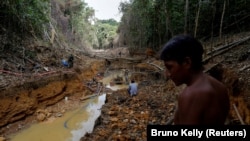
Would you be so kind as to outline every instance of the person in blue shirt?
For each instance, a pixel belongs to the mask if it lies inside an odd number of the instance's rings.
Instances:
[[[68,67],[68,63],[64,58],[62,61],[62,65],[65,67]]]
[[[128,92],[130,95],[131,96],[136,96],[138,91],[138,87],[134,80],[131,80],[131,83],[129,85]]]
[[[62,65],[65,67],[72,68],[73,67],[73,63],[74,59],[73,55],[71,54],[68,59],[68,60],[63,59],[62,61]]]

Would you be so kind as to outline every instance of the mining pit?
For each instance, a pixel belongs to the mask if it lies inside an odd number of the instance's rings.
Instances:
[[[98,140],[146,140],[146,128],[148,124],[171,124],[178,94],[186,85],[175,87],[171,80],[166,79],[164,75],[164,66],[162,62],[154,57],[136,56],[132,58],[120,57],[109,58],[101,57],[97,58],[95,57],[87,67],[83,68],[62,69],[53,75],[35,78],[35,81],[28,81],[22,84],[1,90],[0,101],[1,105],[0,114],[0,136],[2,140],[10,140],[11,135],[21,134],[21,132],[27,130],[36,124],[47,124],[61,119],[71,112],[78,109],[94,95],[97,97],[105,94],[105,102],[100,109],[100,116],[97,117],[93,125],[93,131],[89,132],[83,133],[84,137],[78,137],[81,141]],[[240,60],[240,52],[249,52],[250,48],[245,45],[243,49],[239,47],[220,56],[216,56],[205,65],[205,71],[224,83],[227,87],[229,92],[231,107],[228,119],[227,124],[250,124],[250,116],[249,109],[250,105],[249,98],[250,89],[249,64],[250,57]],[[136,97],[130,97],[127,92],[127,85],[132,78],[138,83],[139,92]],[[55,129],[57,133],[63,131]],[[67,104],[64,103],[67,98]],[[84,115],[82,117],[84,122]],[[45,133],[40,135],[44,136]]]

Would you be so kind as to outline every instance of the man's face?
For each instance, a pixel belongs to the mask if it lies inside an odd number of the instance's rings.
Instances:
[[[164,64],[166,68],[166,72],[165,72],[167,77],[171,79],[175,84],[177,86],[178,86],[184,83],[184,74],[185,70],[182,65],[178,63],[179,62],[172,60],[168,60],[170,61],[164,61]]]

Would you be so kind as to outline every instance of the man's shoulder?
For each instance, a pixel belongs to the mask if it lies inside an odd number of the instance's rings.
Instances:
[[[184,98],[188,100],[188,99],[190,100],[199,98],[197,99],[209,99],[210,96],[211,98],[211,94],[213,90],[208,87],[210,86],[204,86],[207,85],[208,84],[205,84],[205,85],[202,85],[198,87],[199,86],[190,86],[184,89],[184,90],[181,94],[182,98]]]
[[[137,83],[131,83],[131,85],[137,86]]]

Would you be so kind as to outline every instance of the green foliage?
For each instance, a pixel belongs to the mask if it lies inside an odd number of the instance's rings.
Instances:
[[[156,48],[166,41],[166,37],[169,35],[168,31],[170,30],[174,33],[178,33],[183,30],[184,20],[183,16],[184,14],[183,10],[184,6],[184,1],[180,0],[170,1],[172,0],[132,0],[131,3],[120,3],[120,9],[125,16],[122,17],[122,22],[119,27],[119,29],[121,32],[126,34],[127,39],[130,46],[138,46],[141,48],[149,47]],[[181,25],[179,26],[168,26],[172,29],[169,29],[166,25],[166,19],[169,17],[171,20],[171,25]],[[168,16],[167,18],[167,14],[169,14]]]
[[[25,55],[27,58],[34,59],[36,55],[36,52],[34,51],[27,50],[26,52],[25,50]]]
[[[132,1],[132,3],[128,12],[131,15],[125,19],[124,17],[121,21],[129,24],[123,26],[128,26],[121,29],[126,29],[126,27],[129,31],[126,36],[131,41],[127,42],[131,45],[129,46],[139,45],[139,47],[141,47],[146,46],[149,38],[152,34],[151,34],[153,29],[152,28],[152,23],[153,19],[152,18],[153,10],[153,5],[154,3],[149,1],[143,0],[135,0],[137,1]],[[127,5],[122,5],[125,6]]]
[[[44,24],[49,21],[49,10],[50,6],[49,5],[50,0],[5,0],[0,3],[1,10],[0,13],[1,18],[2,16],[1,22],[1,26],[13,32],[15,32],[21,34],[30,33],[35,34],[41,34],[43,25]]]
[[[86,41],[84,42],[91,42],[92,38],[89,38],[92,36],[90,36],[94,31],[91,24],[91,20],[93,19],[94,15],[94,9],[90,7],[88,7],[87,3],[81,0],[66,0],[68,1],[64,4],[66,5],[64,14],[67,16],[68,14],[70,18],[69,21],[70,25],[69,26],[69,30],[75,35],[73,36],[78,36],[79,41],[84,40]]]
[[[112,47],[112,42],[115,37],[117,33],[116,32],[118,25],[118,23],[113,19],[109,19],[107,20],[98,20],[96,24],[94,25],[96,30],[96,34],[98,41],[98,48],[105,48]]]
[[[178,25],[173,27],[174,29],[174,34],[178,34],[183,33],[184,21],[184,9],[185,1],[181,1],[179,0],[177,1],[173,1],[172,6],[170,10],[171,10],[171,15],[170,15],[172,20],[172,24],[174,25]]]
[[[231,1],[227,1],[227,5],[225,17],[225,26],[224,31],[225,29],[228,33],[229,32],[236,29],[242,31],[250,30],[250,25],[249,27],[250,21],[250,1],[248,0],[229,0]]]
[[[112,26],[118,26],[119,24],[116,20],[112,19],[107,19],[109,20],[99,20],[98,22],[102,23],[103,24],[108,24]]]
[[[200,6],[197,0],[130,0],[129,2],[125,2],[121,3],[119,9],[123,14],[119,28],[119,34],[124,36],[124,42],[128,43],[131,46],[135,46],[138,48],[144,48],[149,47],[157,49],[173,36],[175,35],[184,33],[184,27],[187,31],[187,34],[193,34],[195,30],[196,26],[196,20],[197,16],[198,16],[197,37],[199,38],[213,36],[219,34],[223,9],[223,5],[226,1],[226,5],[225,14],[223,20],[223,33],[236,32],[240,32],[246,30],[250,30],[249,23],[250,25],[250,7],[250,0],[201,0]],[[188,9],[186,14],[185,7],[187,1],[188,3]],[[187,19],[187,27],[185,28],[185,19]],[[184,16],[187,14],[187,17]],[[198,10],[200,10],[198,14]]]

